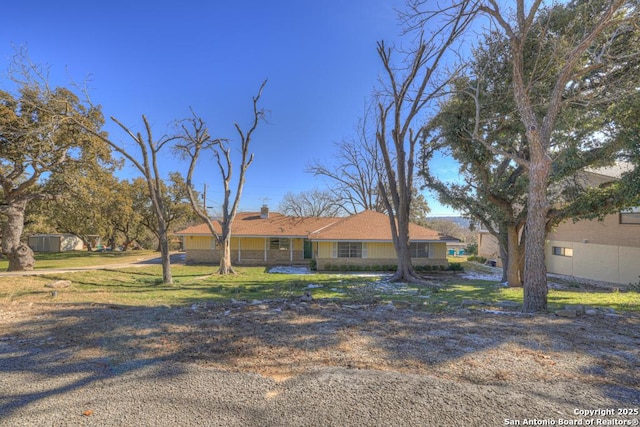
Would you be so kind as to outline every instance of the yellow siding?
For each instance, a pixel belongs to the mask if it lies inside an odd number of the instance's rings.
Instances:
[[[332,242],[319,242],[315,244],[314,245],[314,251],[318,250],[317,251],[317,258],[331,258],[332,256]],[[317,248],[316,250],[316,246],[317,244]]]
[[[396,258],[396,254],[394,246],[392,242],[369,242],[365,244],[367,249],[367,258],[377,258],[381,259],[390,258]]]
[[[191,249],[200,250],[213,249],[213,241],[214,241],[213,237],[205,236],[185,236],[184,241],[185,245],[185,249]]]
[[[445,242],[439,242],[435,243],[430,243],[430,249],[429,258],[433,258],[440,259],[446,258],[447,251],[446,244]]]
[[[240,238],[240,239],[232,237],[231,241],[231,245],[232,249],[238,249],[238,241],[240,241],[240,248],[243,250],[259,250],[264,251],[265,245],[265,238]]]

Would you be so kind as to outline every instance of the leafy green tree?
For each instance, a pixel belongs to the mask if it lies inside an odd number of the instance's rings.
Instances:
[[[162,180],[160,184],[163,196],[163,205],[165,212],[166,224],[169,231],[184,227],[196,221],[198,217],[194,213],[190,203],[186,184],[181,174],[177,172],[170,172],[168,181]],[[132,200],[132,210],[136,213],[139,224],[143,226],[155,236],[156,241],[159,241],[157,218],[154,212],[152,204],[145,190],[146,183],[144,179],[139,178],[134,180],[130,184],[130,188]],[[194,191],[194,196],[198,198],[198,193]]]
[[[92,134],[101,134],[103,118],[99,108],[87,108],[70,89],[62,87],[50,88],[45,68],[30,63],[26,55],[18,54],[10,74],[17,88],[16,93],[0,90],[0,213],[5,219],[2,231],[2,254],[9,259],[8,271],[31,270],[35,263],[31,249],[21,241],[27,205],[34,200],[54,198],[58,195],[41,191],[47,187],[38,185],[56,175],[66,173],[85,164],[110,159],[110,149]]]
[[[140,194],[146,195],[146,188],[137,189],[127,180],[121,180],[113,184],[113,196],[106,208],[107,216],[112,226],[112,232],[122,239],[122,249],[126,251],[133,244],[141,244],[146,238],[148,231],[142,222],[142,214],[137,210],[134,202]],[[115,235],[110,239],[115,241]]]
[[[119,191],[119,182],[110,169],[95,168],[89,171],[85,170],[58,176],[47,182],[47,192],[60,195],[56,199],[43,203],[43,208],[47,213],[47,222],[51,231],[74,234],[81,238],[88,251],[92,251],[96,238],[105,237],[109,240],[114,240],[116,229],[116,224],[122,219],[116,207],[123,203],[131,205],[130,201],[124,199],[125,194]]]
[[[503,31],[509,47],[508,63],[511,67],[513,98],[525,131],[528,148],[527,157],[519,153],[501,151],[494,146],[488,145],[496,154],[502,154],[527,169],[529,181],[527,200],[523,311],[531,312],[547,310],[547,283],[545,257],[545,241],[548,228],[548,214],[552,206],[548,191],[558,149],[585,151],[600,157],[609,150],[608,144],[616,140],[608,138],[599,141],[595,134],[589,139],[573,140],[568,147],[556,146],[554,134],[559,128],[570,129],[557,121],[564,108],[581,103],[592,108],[628,96],[637,86],[638,71],[629,50],[637,47],[639,5],[623,0],[601,1],[575,1],[568,4],[558,4],[545,8],[538,0],[527,9],[524,0],[518,0],[513,20],[491,1],[479,9],[492,19]],[[527,49],[534,40],[545,54],[541,55]],[[541,57],[549,60],[537,61]]]
[[[635,173],[629,174],[619,184],[606,188],[589,188],[574,178],[586,168],[605,165],[625,156],[633,156],[635,141],[623,127],[621,118],[634,109],[619,107],[637,96],[638,76],[638,8],[632,1],[577,1],[545,7],[537,0],[527,9],[524,1],[518,0],[514,11],[504,11],[493,1],[480,2],[478,11],[492,18],[500,30],[489,34],[479,53],[492,60],[474,62],[476,67],[465,94],[470,100],[462,116],[469,122],[458,128],[464,131],[465,144],[481,146],[498,159],[488,163],[495,166],[505,161],[512,169],[522,168],[527,177],[526,206],[524,287],[524,312],[546,310],[547,298],[546,272],[544,253],[546,233],[555,223],[579,214],[589,203],[604,213],[625,202],[622,192],[616,193],[615,205],[611,196],[615,187],[633,188]],[[502,120],[505,135],[494,135],[496,120]],[[501,98],[495,93],[508,95]]]

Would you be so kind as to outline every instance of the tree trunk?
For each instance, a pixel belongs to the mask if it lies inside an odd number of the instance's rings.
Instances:
[[[230,239],[230,235],[228,234],[222,237],[222,242],[219,242],[221,249],[220,263],[219,267],[218,274],[223,275],[230,274],[234,274],[235,272],[232,266],[231,259]]]
[[[7,220],[2,229],[2,253],[8,258],[9,262],[7,271],[28,271],[33,270],[35,264],[35,260],[33,252],[29,247],[20,241],[24,225],[24,214],[27,202],[25,201],[14,201],[7,205],[3,205],[0,212],[6,216]]]
[[[162,224],[158,227],[159,235],[159,247],[161,255],[162,268],[163,278],[163,284],[173,284],[171,269],[169,247],[169,243],[168,234],[165,226],[164,225],[163,221],[158,221]]]
[[[547,273],[545,259],[546,220],[548,208],[547,193],[548,180],[550,169],[550,159],[542,157],[536,158],[532,155],[528,196],[528,210],[525,228],[526,237],[525,248],[524,283],[524,293],[523,312],[529,313],[547,311]]]
[[[510,224],[507,228],[507,249],[508,253],[507,266],[507,282],[509,287],[519,287],[523,286],[522,278],[520,274],[520,267],[522,254],[521,254],[519,242],[519,235],[517,227]]]
[[[398,265],[396,273],[392,276],[391,281],[397,281],[410,282],[414,281],[418,278],[412,265],[411,260],[411,254],[409,248],[408,241],[399,236],[399,241],[396,248]]]
[[[428,282],[422,278],[416,273],[411,261],[411,256],[409,240],[409,219],[408,210],[403,213],[399,213],[397,217],[397,238],[393,239],[396,251],[398,264],[396,273],[389,280],[393,282],[403,282],[414,283],[426,286],[431,286],[438,289],[440,286],[436,284]]]
[[[499,256],[502,261],[502,275],[500,283],[506,283],[508,280],[508,272],[509,254],[508,250],[507,233],[504,227],[500,227],[498,234],[491,234],[497,239],[498,245]]]
[[[499,249],[500,257],[502,260],[502,276],[500,282],[501,283],[503,284],[508,282],[508,273],[509,255],[508,251],[502,246],[504,245],[499,245]]]

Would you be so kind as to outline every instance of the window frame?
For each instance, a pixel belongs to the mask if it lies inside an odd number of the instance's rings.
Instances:
[[[430,257],[430,247],[429,242],[410,242],[410,250],[411,258],[416,258],[425,259]],[[424,245],[424,249],[421,253],[420,249],[420,245]]]
[[[573,257],[574,252],[573,248],[565,247],[553,246],[552,249],[552,255],[556,256],[569,257]]]
[[[280,250],[282,251],[289,250],[291,246],[291,239],[289,238],[270,238],[269,241],[269,250]]]
[[[337,242],[337,258],[364,258],[363,242],[354,242],[349,241],[345,242]]]
[[[630,208],[621,210],[619,213],[619,224],[624,225],[640,225],[640,206]],[[629,217],[633,219],[632,221],[625,221],[624,218]]]

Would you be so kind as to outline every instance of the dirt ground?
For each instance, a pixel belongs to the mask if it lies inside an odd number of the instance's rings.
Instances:
[[[399,306],[281,300],[273,301],[194,304],[190,307],[166,307],[148,308],[113,306],[0,304],[0,423],[40,419],[24,417],[40,399],[63,399],[65,393],[81,391],[89,382],[124,376],[162,363],[183,364],[222,374],[234,373],[258,375],[270,381],[272,388],[264,393],[265,402],[279,393],[277,388],[320,372],[341,372],[356,377],[373,373],[396,375],[395,390],[405,378],[425,380],[430,384],[406,389],[408,401],[413,401],[415,414],[428,413],[438,419],[437,408],[460,411],[470,417],[462,424],[442,418],[438,425],[503,425],[528,419],[582,420],[637,422],[640,405],[640,315],[623,313],[600,313],[572,318],[466,309],[451,313],[431,314]],[[61,387],[44,381],[37,392],[19,385],[27,378],[51,378],[81,373],[88,375],[87,379]],[[362,424],[393,425],[400,415],[390,413],[382,418],[373,418]],[[631,409],[630,413],[583,415],[580,411]],[[396,405],[409,425],[434,425],[411,417],[410,413]],[[456,389],[420,396],[445,384],[454,385]],[[299,423],[281,418],[282,425],[305,425]],[[91,418],[90,413],[68,425]]]

